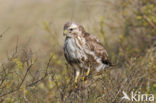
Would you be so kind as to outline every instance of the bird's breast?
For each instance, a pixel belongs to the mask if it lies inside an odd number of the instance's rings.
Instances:
[[[70,53],[74,53],[76,50],[76,46],[74,42],[74,39],[70,38],[67,38],[65,41],[65,45],[64,45],[65,47]]]
[[[69,62],[75,61],[77,58],[77,52],[76,54],[77,51],[74,39],[72,38],[66,38],[64,45],[64,53],[67,60]]]
[[[76,63],[80,62],[78,63],[85,61],[87,59],[87,55],[85,53],[83,46],[79,41],[77,38],[66,38],[64,45],[64,53],[66,58],[69,63],[74,63],[72,62]]]

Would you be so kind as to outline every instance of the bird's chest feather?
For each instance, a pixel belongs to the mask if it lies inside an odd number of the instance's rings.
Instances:
[[[69,53],[67,54],[71,57],[75,58],[76,56],[76,47],[75,42],[73,38],[66,38],[64,46],[64,51]]]
[[[67,60],[67,61],[71,61],[69,62],[73,61],[77,60],[76,61],[78,60],[79,61],[81,61],[81,58],[86,58],[83,50],[83,45],[79,40],[78,38],[66,38],[64,46],[64,53]]]

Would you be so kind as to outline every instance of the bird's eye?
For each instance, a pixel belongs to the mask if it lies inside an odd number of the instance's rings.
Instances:
[[[71,28],[68,30],[73,31],[73,29]]]

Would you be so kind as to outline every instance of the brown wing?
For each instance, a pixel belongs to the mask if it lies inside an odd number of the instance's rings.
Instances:
[[[85,36],[87,47],[88,45],[89,49],[95,53],[97,57],[101,58],[102,62],[105,64],[107,64],[111,66],[112,65],[108,58],[108,56],[107,52],[101,42],[94,36],[89,34],[90,33],[85,33],[84,38]]]

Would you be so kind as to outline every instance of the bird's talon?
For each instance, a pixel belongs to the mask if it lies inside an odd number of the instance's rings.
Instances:
[[[85,83],[86,84],[89,82],[86,80]]]
[[[81,77],[81,80],[84,81],[85,81],[85,77]]]
[[[75,84],[79,83],[78,82],[78,77],[76,77],[74,81]]]

